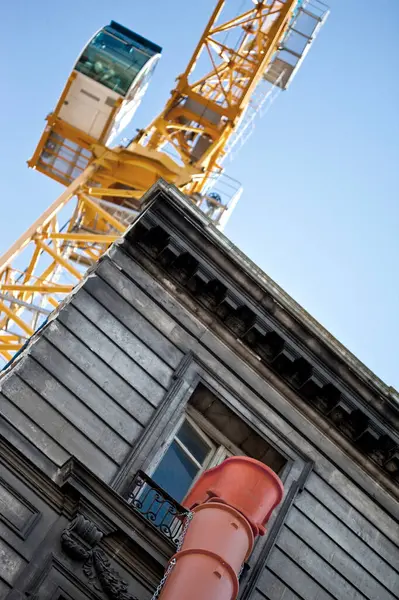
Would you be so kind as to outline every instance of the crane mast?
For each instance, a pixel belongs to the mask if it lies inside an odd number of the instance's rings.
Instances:
[[[184,72],[180,75],[162,112],[128,144],[111,148],[110,142],[130,119],[142,96],[161,49],[157,46],[113,22],[94,38],[79,58],[55,109],[47,118],[47,125],[29,165],[66,186],[62,194],[0,259],[0,355],[6,361],[10,360],[59,303],[82,279],[86,271],[128,227],[140,212],[142,195],[160,178],[175,185],[190,197],[218,225],[240,189],[231,179],[229,198],[210,191],[215,181],[224,176],[222,165],[228,143],[240,125],[256,88],[266,80],[275,86],[285,89],[328,13],[327,8],[317,0],[317,9],[307,9],[303,0],[245,0],[248,10],[226,19],[221,18],[228,0],[219,0]],[[145,54],[144,65],[134,81],[125,82],[122,71],[118,76],[116,68],[105,70],[104,61],[91,58],[93,52],[103,52],[109,43],[113,53],[117,42],[128,57],[132,51]],[[96,118],[87,126],[87,98],[100,98],[105,93],[101,111],[96,107]],[[302,50],[290,49],[289,40],[298,35],[305,39]],[[297,23],[303,16],[313,21],[304,33],[298,30]],[[84,105],[78,104],[79,92],[85,92]]]

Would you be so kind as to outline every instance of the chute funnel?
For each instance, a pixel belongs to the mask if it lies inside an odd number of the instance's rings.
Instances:
[[[183,505],[192,511],[192,519],[188,527],[180,548],[169,564],[167,577],[159,598],[163,600],[233,600],[237,597],[239,586],[238,577],[242,564],[251,554],[255,537],[264,534],[266,524],[273,510],[280,502],[283,496],[283,486],[277,475],[263,463],[247,457],[232,457],[203,474],[183,501]]]

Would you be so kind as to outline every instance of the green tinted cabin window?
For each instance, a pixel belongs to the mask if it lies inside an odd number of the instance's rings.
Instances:
[[[109,26],[98,33],[90,42],[79,59],[76,65],[76,70],[86,75],[102,84],[121,95],[125,96],[129,88],[137,75],[149,59],[155,53],[150,50],[147,51],[141,44],[133,41],[125,41],[113,33]]]

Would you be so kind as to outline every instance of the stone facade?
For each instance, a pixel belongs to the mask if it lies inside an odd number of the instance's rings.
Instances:
[[[170,444],[177,426],[185,416],[226,452],[247,454],[266,463],[279,473],[285,487],[284,501],[275,513],[266,536],[258,541],[240,579],[240,598],[247,600],[399,599],[399,555],[398,500],[399,464],[399,404],[396,392],[385,386],[209,223],[175,188],[160,182],[147,193],[144,213],[119,242],[112,247],[75,291],[49,319],[2,374],[0,382],[0,598],[76,599],[149,600],[177,544],[179,515],[185,510],[150,478]],[[149,489],[170,519],[161,523],[142,499]]]

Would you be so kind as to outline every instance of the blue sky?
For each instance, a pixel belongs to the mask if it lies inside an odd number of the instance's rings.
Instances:
[[[360,0],[330,0],[331,14],[290,89],[280,95],[232,164],[226,164],[229,173],[244,184],[244,193],[225,231],[240,248],[370,368],[388,384],[399,389],[399,375],[396,340],[399,335],[399,291],[398,270],[399,248],[399,78],[397,73],[399,1],[379,0],[377,12],[372,3]],[[91,0],[56,3],[44,0],[38,3],[17,0],[4,6],[1,43],[3,91],[0,116],[2,187],[0,249],[2,253],[60,193],[61,187],[40,174],[28,170],[25,161],[31,156],[44,126],[44,117],[52,110],[81,48],[96,30],[113,18],[164,47],[163,56],[143,103],[134,120],[133,128],[145,126],[163,106],[175,78],[184,68],[216,1],[189,2],[178,0],[144,2]]]

